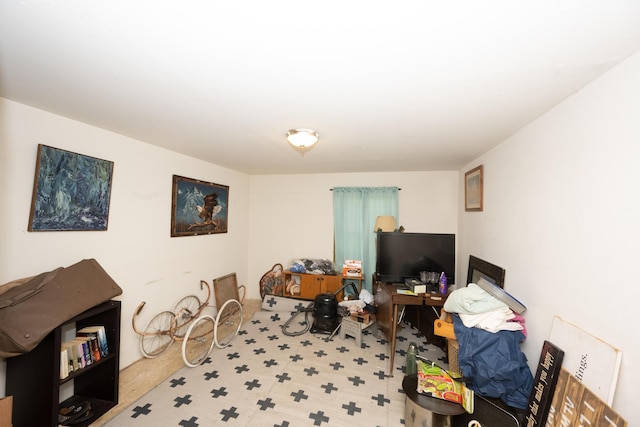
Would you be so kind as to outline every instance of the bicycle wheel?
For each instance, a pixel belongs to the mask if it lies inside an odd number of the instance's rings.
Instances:
[[[181,299],[175,306],[173,311],[176,315],[176,321],[173,332],[174,337],[180,338],[184,337],[190,323],[195,317],[199,315],[201,304],[200,300],[195,295],[190,295]]]
[[[226,348],[233,340],[237,335],[242,324],[243,316],[242,305],[236,299],[230,299],[224,303],[217,313],[214,330],[214,335],[216,346],[220,348]]]
[[[144,356],[148,358],[154,358],[166,350],[174,341],[170,331],[175,318],[174,312],[169,311],[162,311],[154,316],[148,323],[140,337],[139,343],[140,349]]]
[[[215,321],[213,317],[208,315],[203,315],[190,324],[182,343],[182,354],[184,363],[190,367],[195,367],[201,364],[207,357],[213,348],[214,344],[214,327]]]

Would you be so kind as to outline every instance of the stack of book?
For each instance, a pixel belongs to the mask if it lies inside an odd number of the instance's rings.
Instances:
[[[76,337],[72,340],[62,343],[61,348],[60,378],[64,380],[70,373],[91,365],[109,354],[108,345],[104,326],[89,326],[81,329],[76,332]]]

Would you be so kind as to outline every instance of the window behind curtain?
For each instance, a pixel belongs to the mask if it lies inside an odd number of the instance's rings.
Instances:
[[[344,259],[352,259],[363,260],[363,275],[364,279],[363,288],[372,291],[372,274],[375,270],[376,251],[375,242],[376,235],[374,228],[377,215],[393,215],[396,219],[396,223],[399,223],[398,212],[398,187],[335,187],[333,191],[334,211],[334,251],[336,267],[340,269]]]

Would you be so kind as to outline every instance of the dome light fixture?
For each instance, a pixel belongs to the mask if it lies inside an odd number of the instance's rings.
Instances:
[[[315,146],[319,139],[319,133],[316,131],[308,129],[290,129],[287,133],[287,140],[291,146],[302,154]]]

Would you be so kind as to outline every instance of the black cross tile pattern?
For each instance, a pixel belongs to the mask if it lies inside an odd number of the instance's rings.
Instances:
[[[393,378],[389,376],[389,345],[375,325],[365,331],[361,348],[357,347],[353,337],[342,338],[308,333],[296,337],[283,334],[281,327],[292,316],[290,312],[261,311],[242,326],[241,333],[229,347],[222,349],[215,348],[205,363],[195,368],[182,368],[105,425],[110,427],[145,426],[265,426],[272,427],[325,426],[404,426],[404,394],[401,387],[406,350],[410,342],[417,342],[420,355],[440,363],[447,358],[439,347],[430,345],[411,328],[403,324],[399,331]]]
[[[210,372],[204,372],[203,375],[204,379],[208,381],[212,379],[215,379],[219,377],[219,375],[217,371],[214,371]]]
[[[131,418],[136,418],[141,415],[147,415],[152,412],[151,411],[151,406],[153,406],[149,403],[147,403],[142,406],[136,406],[132,409],[132,413]]]
[[[198,427],[201,425],[196,422],[197,420],[197,418],[196,417],[192,417],[188,420],[181,420],[178,425],[182,427]]]
[[[173,400],[176,402],[174,406],[177,407],[179,407],[184,404],[185,405],[189,405],[191,402],[191,396],[188,394],[183,397],[177,397]]]
[[[178,378],[169,380],[171,385],[169,386],[174,387],[181,386],[185,384],[184,377],[182,377]]]

